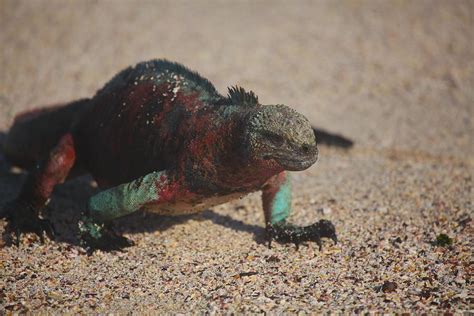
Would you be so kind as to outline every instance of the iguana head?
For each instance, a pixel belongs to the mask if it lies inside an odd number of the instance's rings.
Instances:
[[[309,122],[305,117],[289,107],[282,105],[261,105],[253,108],[248,117],[244,131],[249,154],[251,159],[268,161],[276,164],[284,170],[297,171],[306,169],[316,162],[318,157],[318,151],[315,136],[312,128]]]

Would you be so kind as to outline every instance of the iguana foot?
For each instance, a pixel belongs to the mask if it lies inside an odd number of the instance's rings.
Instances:
[[[322,248],[321,237],[323,237],[332,239],[337,244],[337,237],[334,225],[329,220],[319,220],[321,221],[308,226],[302,227],[290,224],[283,221],[278,223],[267,226],[268,247],[270,248],[273,239],[281,243],[294,243],[299,250],[299,243],[306,241],[313,241],[317,243],[321,252]]]
[[[99,222],[94,220],[84,215],[79,224],[79,229],[80,233],[81,245],[91,253],[96,250],[102,250],[106,251],[121,250],[124,248],[132,246],[135,243],[127,238],[116,233],[112,228],[110,224]]]
[[[14,244],[19,247],[20,241],[21,233],[31,232],[34,233],[40,237],[41,242],[44,242],[44,234],[45,232],[50,239],[54,239],[55,233],[54,227],[49,220],[40,218],[38,216],[38,211],[28,203],[21,200],[13,200],[6,205],[0,212],[0,218],[6,218],[8,222],[6,228],[6,232],[8,235],[15,234],[15,239]]]
[[[334,225],[331,221],[327,220],[320,220],[320,221],[308,226],[304,227],[305,235],[307,241],[314,241],[318,244],[320,252],[322,249],[321,238],[329,238],[333,240],[336,245],[338,240],[337,237],[336,230]]]

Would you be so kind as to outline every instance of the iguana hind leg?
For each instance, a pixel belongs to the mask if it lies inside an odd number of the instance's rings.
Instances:
[[[73,138],[71,134],[66,134],[60,138],[59,142],[50,152],[46,159],[39,163],[30,171],[18,197],[7,205],[0,214],[0,217],[6,217],[9,222],[7,226],[7,230],[16,233],[16,244],[19,245],[20,232],[33,232],[37,234],[42,238],[42,232],[46,231],[51,238],[53,234],[53,230],[51,225],[45,220],[38,217],[40,211],[44,208],[48,201],[55,186],[56,185],[64,182],[75,162],[76,158],[76,153]]]

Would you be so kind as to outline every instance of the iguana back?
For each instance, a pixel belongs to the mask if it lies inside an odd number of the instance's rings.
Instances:
[[[217,118],[219,109],[226,106],[223,101],[225,97],[221,96],[210,82],[181,65],[163,60],[145,61],[122,71],[109,81],[91,100],[91,107],[74,128],[74,133],[79,159],[103,187],[126,182],[153,171],[175,168],[191,138],[195,137],[220,124],[227,123]]]

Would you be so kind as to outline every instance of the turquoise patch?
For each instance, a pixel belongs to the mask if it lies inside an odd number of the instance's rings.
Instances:
[[[165,172],[153,172],[138,179],[109,189],[101,192],[90,198],[88,207],[92,217],[102,220],[111,220],[129,214],[138,210],[145,204],[151,202],[155,201],[159,198],[157,185],[162,186],[166,185],[168,181]]]
[[[291,211],[291,182],[288,174],[287,173],[285,181],[280,187],[276,194],[272,203],[271,224],[274,224],[278,222],[284,221],[289,215]]]

